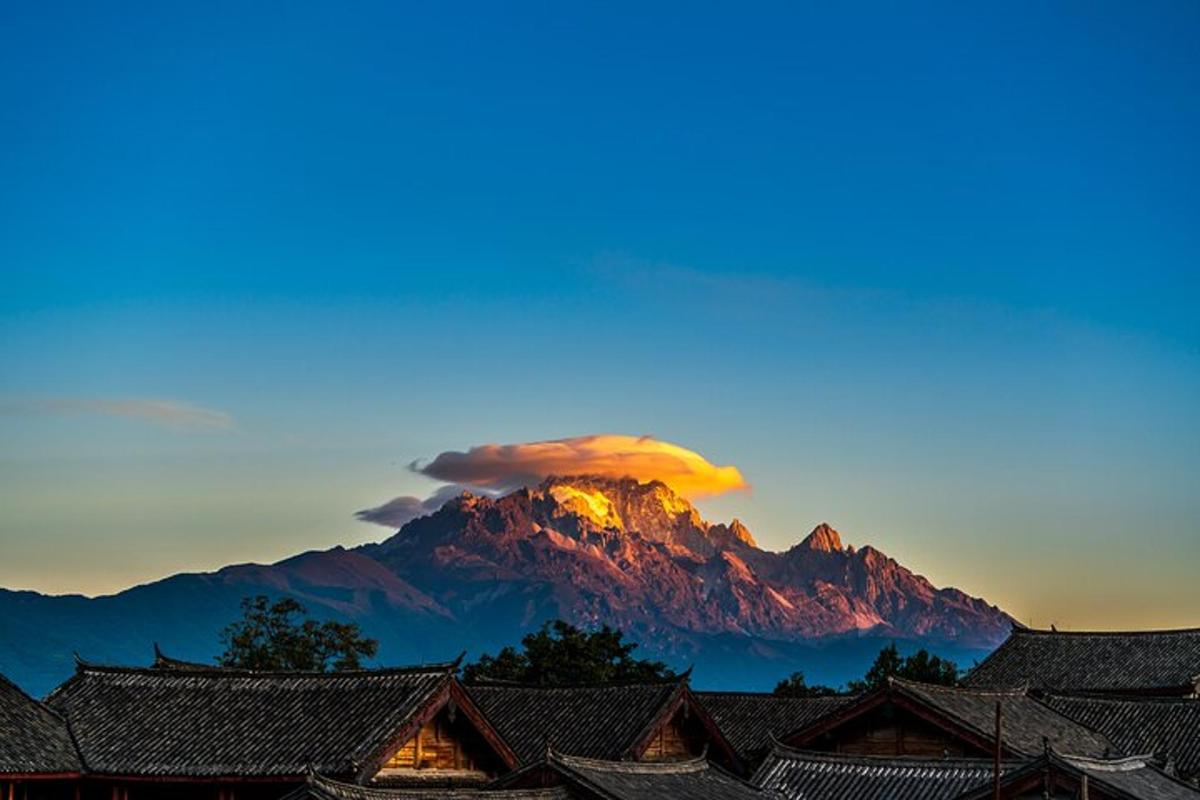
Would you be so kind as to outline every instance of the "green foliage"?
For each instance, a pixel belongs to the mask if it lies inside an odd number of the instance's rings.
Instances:
[[[862,680],[849,682],[848,689],[855,693],[869,691],[886,685],[888,677],[897,677],[909,680],[942,685],[954,685],[958,675],[957,665],[952,661],[933,655],[922,649],[906,657],[901,657],[894,643],[881,650],[875,661]]]
[[[837,695],[837,689],[823,685],[807,685],[803,671],[795,671],[787,678],[778,682],[773,691],[773,695],[788,697],[819,697]]]
[[[259,670],[288,670],[325,671],[331,668],[338,671],[360,668],[362,659],[376,655],[378,644],[375,640],[363,637],[357,625],[330,621],[320,622],[306,618],[307,610],[293,598],[282,598],[272,604],[267,596],[245,597],[241,602],[242,618],[226,627],[221,635],[225,650],[218,660],[222,666]]]
[[[504,647],[494,656],[486,654],[463,669],[464,682],[501,681],[548,686],[579,684],[599,684],[658,681],[678,677],[663,662],[635,658],[632,654],[637,644],[623,642],[623,633],[606,625],[593,632],[583,631],[562,620],[544,623],[540,629],[523,637],[520,651],[513,646]]]

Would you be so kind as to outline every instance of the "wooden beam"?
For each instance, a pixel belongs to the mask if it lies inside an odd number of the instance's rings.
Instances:
[[[1000,800],[1000,791],[1002,736],[1002,706],[1001,701],[997,700],[995,706],[994,762],[993,767],[993,800]]]

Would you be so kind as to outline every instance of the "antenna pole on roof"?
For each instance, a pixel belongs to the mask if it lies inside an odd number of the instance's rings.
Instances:
[[[995,730],[994,753],[993,776],[993,800],[1000,800],[1001,754],[1002,724],[1002,704],[998,699],[995,704]]]

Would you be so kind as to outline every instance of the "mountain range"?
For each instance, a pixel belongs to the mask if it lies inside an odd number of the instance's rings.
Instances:
[[[0,590],[0,671],[38,695],[71,674],[74,652],[91,661],[146,663],[156,642],[178,657],[210,661],[219,650],[219,631],[238,615],[240,598],[254,594],[289,595],[303,602],[314,616],[354,621],[380,642],[380,660],[391,663],[443,660],[466,648],[472,655],[512,643],[547,619],[563,618],[585,627],[606,623],[622,630],[647,653],[679,666],[694,664],[696,684],[714,688],[766,688],[794,669],[803,669],[811,681],[838,683],[861,672],[882,643],[898,641],[903,648],[926,647],[968,664],[1006,637],[1013,619],[996,607],[953,588],[938,588],[873,547],[845,546],[836,530],[823,523],[785,552],[764,551],[741,522],[709,524],[692,505],[662,482],[589,476],[554,477],[499,497],[463,493],[378,544],[305,553],[271,565],[233,565],[212,573],[181,574],[104,597],[48,596],[34,592]]]

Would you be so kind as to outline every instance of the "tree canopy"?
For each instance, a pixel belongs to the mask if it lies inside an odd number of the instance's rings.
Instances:
[[[803,671],[796,671],[786,678],[778,682],[773,691],[774,695],[788,697],[819,697],[837,695],[837,689],[824,685],[807,685]]]
[[[223,666],[259,670],[337,671],[361,668],[361,659],[373,657],[378,649],[377,641],[364,637],[356,624],[329,621],[319,622],[307,617],[307,609],[294,599],[284,597],[272,603],[266,595],[244,598],[241,602],[242,618],[228,625],[220,635],[226,650],[217,660]]]
[[[881,649],[871,666],[862,679],[849,681],[846,685],[846,692],[861,693],[885,686],[890,676],[919,682],[950,686],[956,683],[958,675],[958,667],[953,661],[936,656],[922,649],[906,657],[900,655],[897,646],[893,643]],[[779,682],[774,689],[774,695],[796,697],[817,697],[838,694],[837,690],[825,685],[807,685],[803,672],[797,671]]]
[[[595,631],[584,631],[563,620],[543,623],[540,629],[523,637],[520,650],[512,646],[503,647],[495,656],[486,654],[463,669],[464,682],[500,681],[549,686],[642,682],[674,679],[677,674],[661,661],[635,658],[632,654],[638,645],[623,641],[623,633],[606,625]]]
[[[901,656],[894,643],[882,649],[862,680],[848,682],[848,689],[852,692],[860,692],[869,691],[884,686],[890,676],[909,680],[942,685],[954,685],[958,675],[958,669],[956,663],[932,654],[922,649],[906,657]]]

